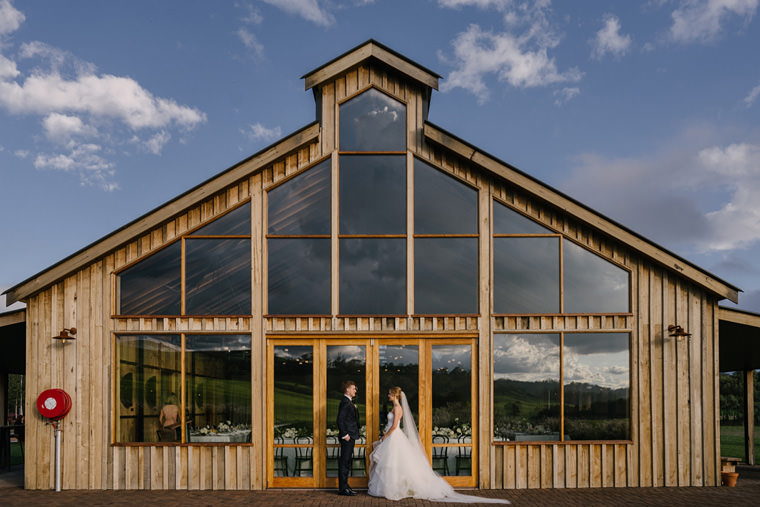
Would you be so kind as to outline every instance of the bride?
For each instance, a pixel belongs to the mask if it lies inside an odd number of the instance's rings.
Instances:
[[[395,500],[410,497],[435,501],[471,503],[511,503],[506,500],[465,495],[457,493],[445,480],[432,470],[425,451],[422,445],[405,395],[400,387],[391,387],[387,397],[393,404],[392,411],[388,413],[388,420],[383,438],[375,443],[375,447],[370,456],[369,495]]]

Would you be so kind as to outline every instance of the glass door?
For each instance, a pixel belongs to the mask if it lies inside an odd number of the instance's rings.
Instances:
[[[353,488],[366,488],[368,480],[368,458],[372,450],[372,443],[382,437],[391,408],[386,395],[391,387],[398,386],[403,389],[433,468],[454,486],[465,487],[476,485],[476,388],[474,338],[449,339],[413,338],[357,338],[271,339],[268,344],[269,374],[267,384],[269,433],[268,438],[268,483],[270,487],[304,487],[337,488],[338,464],[340,445],[337,423],[338,407],[342,398],[344,381],[353,381],[358,388],[354,401],[359,413],[360,438],[355,445],[349,481]]]

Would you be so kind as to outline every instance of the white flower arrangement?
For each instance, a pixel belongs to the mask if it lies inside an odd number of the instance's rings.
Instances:
[[[249,425],[243,424],[234,425],[228,420],[224,422],[222,422],[215,426],[211,426],[207,425],[202,427],[192,429],[190,432],[191,435],[209,435],[231,433],[233,432],[251,429]]]

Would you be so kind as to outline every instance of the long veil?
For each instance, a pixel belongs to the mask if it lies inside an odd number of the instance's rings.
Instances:
[[[401,422],[401,429],[415,449],[419,449],[426,457],[426,454],[423,446],[415,423],[413,414],[409,406],[405,393],[402,390],[401,395],[401,404],[403,412],[403,416]]]
[[[432,484],[436,494],[422,495],[423,496],[413,495],[416,498],[425,498],[432,501],[467,503],[502,503],[509,504],[509,500],[468,495],[455,492],[453,488],[429,466],[427,454],[423,446],[415,423],[413,414],[409,406],[405,393],[401,391],[401,406],[403,410],[403,415],[400,424],[403,432],[411,444],[412,452],[419,453],[421,461],[416,462],[426,464],[430,474],[427,478],[422,480]],[[431,488],[425,488],[428,492]]]

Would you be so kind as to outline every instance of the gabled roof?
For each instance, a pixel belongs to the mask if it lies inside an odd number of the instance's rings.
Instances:
[[[356,66],[369,59],[374,59],[380,61],[428,87],[438,90],[438,81],[441,76],[372,39],[370,39],[334,59],[302,76],[305,81],[305,89],[308,90],[319,85]]]
[[[472,162],[485,170],[522,188],[527,192],[576,218],[591,227],[616,239],[633,250],[690,280],[722,298],[737,302],[739,289],[549,186],[429,122],[424,123],[424,136],[428,141],[435,143]],[[21,300],[45,288],[186,210],[193,205],[273,162],[277,159],[317,139],[320,134],[320,124],[314,122],[139,218],[6,291],[7,304]],[[370,59],[381,61],[430,89],[438,87],[438,75],[373,40],[369,40],[322,66],[304,75],[307,91]]]

